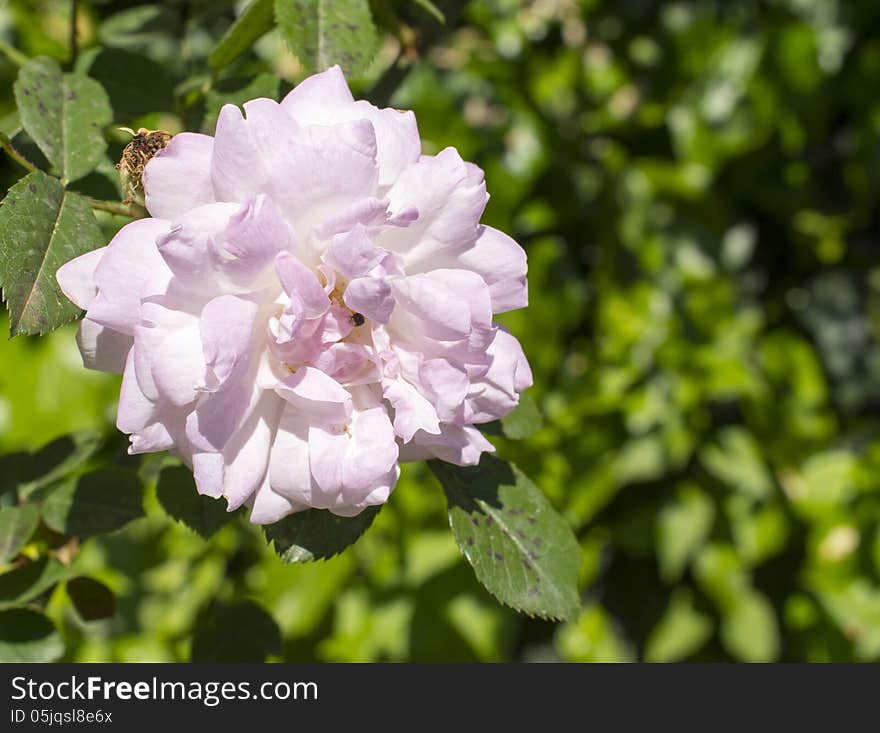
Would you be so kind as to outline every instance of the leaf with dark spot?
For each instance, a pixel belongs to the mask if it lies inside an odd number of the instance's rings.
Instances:
[[[580,607],[577,589],[580,549],[572,530],[533,483],[517,467],[485,454],[477,467],[460,467],[435,460],[428,464],[442,484],[448,501],[450,522],[460,549],[473,567],[478,579],[501,602],[526,613],[544,618],[569,619],[576,615]],[[533,524],[545,542],[528,541],[525,531]]]
[[[339,64],[347,76],[358,76],[364,72],[374,56],[378,46],[377,34],[372,21],[368,0],[276,0],[275,9],[276,20],[282,34],[292,51],[307,69],[314,72],[322,71],[335,64]]]
[[[67,182],[75,181],[92,171],[102,159],[107,146],[101,128],[111,122],[112,115],[106,93],[99,83],[82,74],[70,73],[64,74],[57,62],[47,57],[37,57],[30,60],[20,69],[14,90],[22,125],[49,161]]]
[[[9,309],[11,334],[43,334],[75,319],[81,312],[61,291],[55,276],[59,267],[68,261],[104,244],[104,237],[90,208],[80,196],[65,189],[58,180],[40,171],[34,171],[13,186],[0,206],[0,284]]]

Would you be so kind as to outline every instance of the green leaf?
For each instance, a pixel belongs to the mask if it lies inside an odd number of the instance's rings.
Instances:
[[[757,499],[764,499],[773,492],[773,481],[761,453],[760,447],[752,435],[742,427],[732,426],[721,430],[718,435],[718,444],[708,444],[700,454],[700,459],[705,468],[722,482]]]
[[[519,404],[507,415],[500,420],[503,433],[507,438],[518,440],[527,438],[540,430],[543,424],[543,418],[535,401],[527,392],[520,396]]]
[[[678,580],[689,562],[704,544],[712,528],[715,513],[713,502],[695,486],[687,485],[680,490],[678,500],[665,506],[658,515],[657,522],[658,560],[662,578],[668,582]]]
[[[66,586],[67,593],[81,618],[85,621],[94,621],[112,617],[116,609],[116,599],[112,591],[104,584],[92,578],[84,576],[78,576],[67,581]]]
[[[580,605],[577,589],[580,549],[572,530],[533,483],[516,467],[485,453],[478,467],[460,467],[434,460],[428,464],[442,484],[448,501],[450,522],[460,549],[473,567],[480,582],[501,602],[526,613],[544,618],[569,619],[577,615]]]
[[[329,558],[345,549],[352,544],[369,528],[381,508],[376,506],[366,508],[358,515],[351,517],[340,517],[326,510],[312,509],[290,515],[275,524],[265,526],[264,530],[268,540],[274,542],[275,550],[284,562],[297,563]]]
[[[712,621],[705,615],[693,608],[693,594],[685,589],[679,589],[673,593],[669,606],[660,620],[652,630],[646,642],[645,662],[674,662],[679,661],[695,653],[707,642],[713,631]]]
[[[199,494],[190,470],[182,466],[165,467],[160,474],[157,485],[157,496],[165,511],[174,519],[181,522],[207,540],[234,518],[235,514],[228,512],[224,501]]]
[[[745,662],[771,662],[776,660],[780,651],[780,641],[777,621],[771,604],[764,595],[756,591],[752,591],[738,598],[737,602],[725,612],[722,619],[721,638],[724,645],[733,656]]]
[[[29,539],[39,524],[40,514],[39,508],[34,505],[25,505],[0,508],[0,565],[14,558]]]
[[[53,490],[46,498],[43,505],[43,519],[50,528],[63,534],[83,536],[111,532],[144,515],[142,503],[143,491],[140,480],[134,472],[119,467],[99,470],[65,482]]]
[[[444,13],[430,0],[414,0],[414,3],[420,7],[433,17],[440,23],[445,25],[446,21]]]
[[[104,46],[128,51],[135,55],[149,58],[163,65],[181,62],[180,44],[183,31],[183,21],[177,8],[154,4],[136,6],[112,14],[103,19],[98,30],[98,38]]]
[[[48,57],[38,57],[31,60],[21,68],[14,87],[15,97],[23,127],[66,182],[75,181],[93,170],[102,158],[107,147],[102,128],[112,122],[112,113],[106,93],[98,82],[80,74],[63,74],[58,63]]]
[[[564,661],[582,663],[627,663],[635,661],[635,655],[631,645],[605,609],[598,605],[593,605],[585,607],[577,618],[568,623],[558,626],[555,635],[555,645]]]
[[[282,35],[295,55],[307,70],[314,72],[322,71],[335,64],[339,64],[347,76],[357,76],[365,72],[377,49],[378,41],[367,0],[276,0],[275,9],[276,19]]]
[[[281,647],[281,632],[273,618],[259,605],[251,601],[245,601],[227,605],[213,606],[196,628],[192,643],[191,662],[263,662],[268,654],[279,654]]]
[[[64,579],[68,573],[67,569],[55,560],[42,556],[40,559],[17,567],[0,575],[0,610],[23,605],[34,599]]]
[[[15,491],[28,473],[31,463],[31,454],[26,451],[17,451],[0,455],[0,497],[7,495],[12,496],[12,500],[6,500],[5,505],[17,503],[19,496]]]
[[[274,23],[273,6],[274,0],[254,0],[245,9],[215,46],[209,58],[209,65],[216,71],[224,68],[246,51],[261,37],[273,28]]]
[[[57,439],[43,446],[29,457],[27,469],[22,477],[19,492],[22,498],[28,498],[39,489],[49,486],[81,466],[96,453],[103,443],[103,437],[99,432],[86,430],[75,432]]]
[[[56,272],[62,264],[103,244],[104,237],[91,210],[80,196],[65,189],[58,180],[39,171],[33,171],[13,186],[0,206],[0,284],[9,307],[11,334],[43,334],[75,319],[81,310],[64,296],[55,279]]]
[[[55,661],[62,656],[64,649],[63,641],[52,622],[43,614],[27,609],[13,609],[0,612],[0,663],[42,663]]]
[[[14,110],[0,118],[0,133],[5,134],[8,138],[12,138],[22,129],[20,116],[17,110]]]

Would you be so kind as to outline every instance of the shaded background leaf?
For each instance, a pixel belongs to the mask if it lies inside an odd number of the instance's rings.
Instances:
[[[251,0],[213,49],[209,58],[209,62],[213,70],[219,70],[227,66],[247,50],[261,37],[274,27],[274,6],[275,0]]]
[[[279,629],[273,618],[262,607],[251,601],[243,601],[228,605],[217,605],[211,608],[196,628],[192,643],[191,662],[262,662],[270,654],[280,653],[281,637]]]
[[[133,520],[143,516],[143,490],[139,477],[132,471],[119,468],[104,468],[65,482],[50,491],[43,501],[43,518],[47,525],[58,532],[70,535],[87,535],[110,532],[118,529]]]
[[[368,507],[355,517],[340,517],[326,510],[311,509],[290,515],[278,522],[264,527],[266,536],[273,544],[276,552],[285,562],[296,563],[330,558],[345,549],[354,542],[368,529],[379,512],[380,507]]]
[[[0,565],[14,558],[30,538],[38,526],[40,518],[40,508],[32,504],[23,506],[11,506],[0,508]]]
[[[162,506],[169,515],[184,524],[207,540],[237,515],[227,511],[226,501],[202,495],[197,492],[192,473],[188,468],[181,466],[172,466],[161,469],[157,485],[157,496]]]
[[[40,663],[57,661],[63,655],[64,645],[61,636],[51,621],[41,613],[27,609],[0,610],[0,663]]]
[[[66,581],[66,590],[77,612],[84,621],[95,621],[109,618],[114,615],[116,608],[116,600],[114,594],[106,585],[95,579],[85,576],[77,576]]]

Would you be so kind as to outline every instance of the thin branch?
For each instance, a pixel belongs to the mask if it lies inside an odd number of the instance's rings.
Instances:
[[[9,137],[4,133],[0,132],[0,145],[10,158],[19,164],[29,172],[37,171],[37,167],[32,163],[13,146]]]
[[[69,39],[70,61],[70,66],[73,67],[77,59],[79,50],[78,46],[77,25],[77,19],[79,7],[79,0],[71,0],[70,9],[70,24]]]
[[[100,200],[89,197],[83,197],[87,203],[91,208],[134,219],[144,218],[146,214],[145,210],[141,207],[133,204],[128,204],[121,202],[116,202]]]

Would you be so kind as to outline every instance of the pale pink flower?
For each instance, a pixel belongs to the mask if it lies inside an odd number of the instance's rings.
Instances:
[[[315,506],[347,517],[387,500],[399,476],[399,462],[434,457],[460,465],[474,464],[492,446],[474,426],[506,415],[533,380],[517,339],[492,322],[493,314],[527,305],[526,254],[510,237],[478,222],[488,199],[482,171],[449,148],[433,156],[423,156],[414,114],[354,101],[338,66],[301,82],[281,103],[262,98],[220,110],[215,137],[182,132],[145,167],[144,190],[149,217],[125,226],[108,245],[65,264],[56,275],[65,294],[87,312],[77,339],[87,368],[123,373],[117,427],[131,436],[131,453],[171,450],[192,467],[199,493],[227,499],[230,510],[247,503],[254,523],[272,523],[292,512]]]

